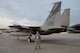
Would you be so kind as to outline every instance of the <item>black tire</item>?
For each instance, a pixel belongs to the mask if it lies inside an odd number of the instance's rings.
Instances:
[[[31,42],[31,38],[29,36],[27,40],[29,42]]]

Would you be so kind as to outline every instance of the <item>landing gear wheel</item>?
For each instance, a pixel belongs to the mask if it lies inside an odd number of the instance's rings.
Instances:
[[[27,40],[29,42],[31,42],[31,38],[29,36]]]

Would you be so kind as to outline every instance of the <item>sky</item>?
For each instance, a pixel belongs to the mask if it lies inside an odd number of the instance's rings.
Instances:
[[[44,23],[47,18],[49,13],[50,13],[50,11],[54,5],[55,4],[51,4],[59,1],[61,1],[61,0],[0,0],[0,28],[6,28],[10,25],[14,24],[18,24],[26,26],[40,26]],[[80,21],[80,14],[79,16],[80,12],[80,5],[79,7],[80,3],[80,0],[62,0],[62,3],[61,11],[62,11],[63,13],[64,9],[68,8],[72,9],[70,11],[70,25],[72,25],[80,23],[79,19]]]

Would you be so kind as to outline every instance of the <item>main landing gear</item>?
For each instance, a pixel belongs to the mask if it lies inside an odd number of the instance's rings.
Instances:
[[[29,37],[27,39],[28,43],[29,42],[33,41],[31,39],[31,37],[33,35],[29,35]]]
[[[27,41],[30,42],[31,42],[31,37],[28,37]]]

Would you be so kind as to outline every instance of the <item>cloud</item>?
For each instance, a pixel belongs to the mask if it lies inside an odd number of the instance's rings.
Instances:
[[[48,16],[49,12],[49,9],[52,9],[53,5],[52,3],[54,3],[58,1],[62,1],[60,0],[49,0],[51,1],[47,0],[32,0],[34,1],[30,0],[0,0],[0,23],[1,27],[3,27],[7,26],[12,22],[16,22],[22,25],[27,25],[25,26],[30,25],[42,25],[44,21],[45,21]],[[79,15],[80,13],[79,9],[80,11],[79,0],[75,1],[77,0],[62,0],[63,4],[62,2],[62,9],[69,8],[71,8],[71,11],[74,11],[72,12],[71,13],[71,17],[70,18],[74,21],[71,21],[71,25],[73,22],[73,25],[75,21],[73,20],[78,20],[76,19],[80,20],[79,16],[80,17]],[[77,21],[77,23],[80,23],[80,22]],[[74,10],[75,8],[75,12]],[[76,17],[78,18],[75,18]],[[9,20],[11,21],[8,21]]]
[[[39,26],[40,23],[37,21],[31,21],[27,19],[17,20],[16,20],[9,18],[4,17],[0,17],[0,28],[8,28],[9,25],[17,24],[27,26]]]
[[[0,17],[0,28],[6,28],[14,21],[12,19],[4,17]]]
[[[21,25],[28,26],[41,26],[41,23],[37,21],[32,21],[25,19],[27,20],[22,19],[24,20],[20,20],[17,22]]]

